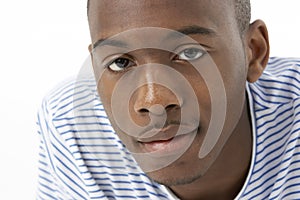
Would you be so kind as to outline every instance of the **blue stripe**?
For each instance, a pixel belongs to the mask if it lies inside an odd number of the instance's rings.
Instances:
[[[40,178],[38,179],[41,179],[49,183],[53,183],[53,181],[41,175],[37,176]]]
[[[45,150],[47,153],[50,164],[52,167],[53,169],[54,167],[50,154],[49,150],[47,146],[47,144],[43,144],[45,145]],[[47,130],[51,130],[50,129],[46,121],[46,119],[44,119],[45,124],[47,128]],[[41,119],[39,114],[38,117],[39,124],[41,124],[40,121],[41,123]],[[47,141],[45,140],[45,136],[43,133],[42,136],[43,141]]]
[[[267,154],[262,158],[258,161],[255,161],[256,164],[261,163],[259,162],[265,161],[267,157],[272,155],[273,154],[277,151],[280,150],[280,147],[275,148],[274,150]],[[273,161],[281,157],[285,152],[283,151],[280,153],[276,155],[279,155],[275,157],[264,164],[264,165],[268,165],[269,164]],[[253,172],[253,174],[255,174],[262,170],[264,166],[259,169]],[[299,136],[298,138],[296,138],[288,143],[287,145],[297,140],[299,140]],[[300,145],[298,146],[293,147],[293,148],[298,147],[300,147]],[[284,143],[283,146],[285,145]],[[298,130],[300,130],[299,128]]]
[[[84,111],[82,112],[89,111],[98,111],[105,112],[105,109],[101,108],[88,108],[84,109],[80,109],[79,111]]]
[[[111,169],[122,170],[126,169],[123,167],[112,166],[98,165],[100,166],[92,165],[80,165],[80,167],[86,167],[90,169],[94,169],[92,168],[98,169],[102,169],[100,168],[104,169],[102,168],[106,169],[105,168]]]
[[[292,100],[293,98],[289,96],[287,96],[276,94],[269,94],[263,91],[262,89],[258,88],[256,89],[266,97],[272,97],[281,98],[289,100]],[[257,94],[261,99],[263,99],[261,95],[258,95],[259,94],[255,91],[254,90],[254,94]],[[269,101],[265,100],[265,102],[269,103],[273,103],[273,101]],[[287,95],[289,95],[288,93]]]
[[[273,80],[263,79],[262,78],[258,80],[269,83],[276,83],[284,85],[293,87],[295,89],[300,90],[300,88],[297,86],[291,83],[281,81],[275,80]]]
[[[40,192],[45,195],[51,199],[58,199],[56,198],[50,194],[40,189],[39,188],[39,192]],[[41,199],[43,199],[42,197]]]
[[[77,109],[78,108],[85,106],[83,105],[88,105],[94,101],[94,99],[88,99],[90,100],[83,103],[79,104],[75,106],[73,105],[73,107],[58,115],[55,117],[59,118]],[[64,106],[69,106],[70,104],[75,104],[76,101],[80,101],[84,99],[85,99],[91,95],[89,93],[89,95],[76,99],[72,102],[71,102]],[[59,108],[59,110],[61,110],[64,108]]]
[[[80,183],[85,184],[81,178],[69,167],[60,159],[55,155],[55,157],[65,169],[66,170],[75,176],[80,182]],[[83,189],[76,181],[76,185],[82,189],[83,191]],[[71,163],[71,164],[75,167],[73,163]]]
[[[119,155],[122,153],[118,152],[100,152],[86,151],[88,152],[84,151],[75,151],[77,152],[73,152],[73,154],[79,153],[80,154],[84,154],[82,155],[87,154],[92,154],[96,155],[100,154],[107,155]]]
[[[254,83],[259,86],[259,87],[264,89],[267,90],[273,90],[275,93],[275,91],[284,92],[296,95],[300,95],[298,93],[292,90],[290,90],[282,88],[275,88],[277,87],[263,85],[258,82]]]
[[[39,181],[39,185],[52,192],[53,192],[57,191],[44,184],[40,182]]]
[[[259,151],[257,151],[257,155],[258,155],[265,152],[265,150],[269,148],[270,147],[275,146],[275,144],[281,142],[283,140],[285,141],[281,143],[284,143],[280,146],[278,146],[277,150],[281,148],[284,146],[288,138],[287,139],[288,135],[284,135],[284,133],[281,137],[276,140],[273,141],[268,144],[263,146],[263,148]],[[263,159],[264,161],[266,157],[270,155],[276,151],[276,149],[275,149],[269,153],[262,158],[258,161],[255,163],[258,163],[262,161]],[[269,136],[271,136],[271,137],[277,134],[273,134]],[[265,142],[260,142],[263,143]]]
[[[70,90],[65,92],[65,94],[69,93],[69,92],[71,93],[67,96],[63,98],[59,99],[60,103],[60,104],[55,104],[58,105],[63,104],[61,105],[60,107],[56,106],[50,108],[53,110],[61,110],[66,107],[72,103],[74,102],[69,100],[74,98],[73,97],[83,93],[86,91],[86,88],[82,89],[84,90],[79,91],[78,90],[75,94],[74,91],[75,90],[71,89]],[[66,101],[68,102],[64,104],[61,103],[64,103],[65,101]],[[85,86],[80,86],[80,88],[82,88]],[[51,102],[50,104],[52,104]]]
[[[273,57],[275,56],[271,57],[270,58],[268,62],[268,65],[276,65],[274,64],[278,65],[282,63],[291,62],[300,62],[300,59],[291,57],[282,57],[284,58],[280,57]]]
[[[271,126],[266,129],[262,133],[258,135],[258,139],[259,138],[262,136],[263,136],[270,131],[270,130],[275,128],[279,126],[285,122],[289,119],[288,117],[292,117],[293,115],[292,113],[291,115],[282,120],[280,121],[275,125]],[[279,130],[273,133],[274,134],[279,133],[293,124],[293,122],[291,122],[289,123],[283,127]]]
[[[299,83],[300,83],[300,82],[297,78],[287,75],[283,75],[281,76],[289,79],[290,79]],[[294,70],[293,70],[294,72],[296,71]],[[296,73],[299,73],[300,74],[299,72]]]
[[[268,100],[264,98],[259,94],[255,91],[253,91],[253,92],[256,96],[260,98],[260,100],[266,103],[266,104],[270,103],[275,104],[282,104],[283,102],[278,101],[274,101]],[[256,100],[254,101],[258,103],[256,104],[262,105],[262,103],[261,103]],[[280,97],[280,96],[273,95],[273,96]],[[289,98],[290,101],[292,98]]]
[[[264,110],[269,108],[268,107],[259,102],[255,99],[254,101],[254,105],[255,103],[257,107],[258,104],[261,108],[262,106],[262,110],[263,108]]]
[[[40,152],[39,155],[40,157],[45,158],[46,158],[46,156]]]
[[[250,184],[252,184],[256,182],[264,176],[269,173],[271,173],[271,171],[279,167],[282,163],[279,163],[274,166],[271,167],[267,169],[269,170],[265,172],[260,175],[258,179],[253,179],[255,180],[250,181]],[[258,170],[252,172],[252,176],[253,175],[259,172],[265,168],[263,167],[265,167],[282,156],[285,153],[283,152],[278,156],[277,156],[271,160],[267,162]],[[261,187],[262,187],[262,185],[266,183],[271,179],[275,177],[273,176],[277,176],[277,173],[274,173],[276,174],[272,176],[268,179],[267,179],[262,183],[246,193],[244,194],[246,195]],[[298,137],[288,143],[288,144],[292,143],[297,140],[299,140],[300,137]],[[295,156],[296,155],[300,154],[300,152],[298,153],[294,153],[291,157],[286,160],[288,160]],[[294,147],[292,148],[294,149],[300,147],[300,144]],[[265,156],[271,155],[271,153],[270,153]],[[293,133],[297,133],[297,129],[296,131]],[[263,158],[262,160],[264,160]]]
[[[38,163],[45,166],[48,166],[48,164],[40,160],[39,159]]]
[[[285,64],[288,65],[294,65],[300,62],[300,60],[296,58],[285,58],[273,59],[271,58],[268,63],[268,65],[267,70],[268,68],[272,68],[276,67],[281,68],[281,66]]]
[[[71,182],[75,185],[84,193],[88,195],[87,191],[86,191],[76,182],[69,177],[64,171],[65,170],[63,170],[58,167],[57,168],[64,176],[67,180]],[[83,196],[79,193],[80,192],[74,189],[74,188],[69,186],[69,184],[65,182],[66,181],[61,178],[59,179],[71,190],[76,194],[82,198],[83,199],[85,199],[84,196]]]
[[[169,198],[164,194],[160,194],[154,193],[150,191],[147,191],[152,195],[157,197],[161,197],[167,199]]]
[[[257,129],[259,129],[267,124],[275,121],[275,119],[277,119],[281,116],[285,114],[285,113],[290,111],[294,109],[292,108],[288,108],[290,109],[287,109],[281,112],[276,115],[271,119],[267,121],[266,121],[258,126]],[[291,115],[294,115],[292,114],[288,116],[283,120],[278,123],[280,123],[284,122],[286,119],[290,118]],[[274,125],[274,126],[271,127],[273,128],[277,126],[278,125]],[[270,126],[269,129],[266,130],[272,129],[271,128]]]
[[[77,137],[71,137],[66,139],[66,141],[73,140],[77,140],[75,141],[80,140],[115,140],[115,138],[111,137],[100,137],[94,136],[96,137],[79,137],[81,138]]]
[[[40,168],[37,169],[40,171],[41,171],[46,174],[51,175],[51,173],[44,169]]]
[[[72,147],[101,147],[110,148],[114,148],[118,147],[118,145],[108,144],[73,144],[69,146]]]
[[[276,139],[278,140],[273,140],[273,141],[263,147],[258,153],[259,154],[261,153],[270,146],[280,141],[281,140],[285,139],[284,138],[289,136],[289,130],[284,134],[283,134],[282,133],[283,129],[287,127],[285,127],[282,129],[271,134],[265,138],[264,139],[262,142],[258,143],[258,147],[259,146],[266,142],[266,140],[270,138],[279,135],[277,134],[282,134],[281,138]],[[300,122],[299,120],[295,122],[290,122],[295,125],[296,124]],[[295,134],[295,131],[294,130],[291,134],[292,136],[294,132]],[[296,129],[296,131],[300,131],[300,129]]]
[[[68,123],[57,126],[55,126],[57,130],[58,129],[65,128],[65,127],[69,128],[67,127],[71,127],[73,128],[75,126],[90,126],[94,125],[107,126],[111,127],[111,125],[107,123],[97,122],[88,122],[84,123]]]
[[[89,118],[93,118],[102,119],[100,118],[104,119],[108,119],[108,118],[107,116],[103,116],[93,115],[85,116],[81,115],[81,116],[70,117],[60,118],[55,118],[51,120],[56,121],[62,121],[67,120],[65,121],[70,121],[78,119],[87,118],[85,119]]]
[[[57,103],[61,101],[59,100],[64,100],[66,99],[61,99],[62,95],[66,94],[70,92],[72,92],[72,94],[74,94],[73,92],[81,88],[91,88],[95,87],[95,84],[84,84],[87,83],[95,82],[90,80],[86,81],[80,81],[79,83],[77,79],[75,84],[75,82],[70,83],[70,84],[63,87],[62,88],[57,90],[57,92],[53,93],[52,96],[49,97],[49,105],[55,104],[58,105],[60,105]],[[51,107],[51,109],[55,109],[57,107]],[[68,97],[71,98],[74,96],[72,95]],[[59,97],[56,97],[57,96]]]
[[[288,193],[281,198],[283,199],[287,197],[287,196],[291,196],[297,194],[297,198],[299,199],[299,195],[300,191],[299,193],[300,185],[298,182],[297,184],[293,184],[288,186],[289,187],[284,188],[287,189],[293,187],[297,187],[297,189],[295,189],[295,191]]]
[[[277,109],[276,109],[269,113],[262,115],[261,116],[256,118],[256,121],[259,121],[263,118],[274,115],[275,113],[276,115],[276,111],[277,113],[279,109],[285,105],[286,104],[282,104],[278,106]]]
[[[113,131],[111,130],[98,129],[92,130],[93,129],[87,130],[74,130],[70,129],[72,130],[68,130],[61,133],[61,135],[64,135],[68,133],[113,133]]]
[[[266,185],[266,183],[272,179],[274,179],[278,174],[279,173],[282,171],[280,169],[278,172],[271,176],[260,184],[260,185],[258,185],[253,189],[249,191],[246,195],[261,187],[262,187],[262,185]],[[278,164],[268,169],[269,170],[263,173],[262,174],[259,178],[254,180],[249,183],[252,184],[256,182],[265,176],[266,174],[271,173],[271,171],[279,167],[281,163],[278,163]],[[271,187],[275,183],[273,182],[272,184],[267,187],[266,186],[263,188],[267,189]],[[299,153],[296,153],[290,157],[292,157],[298,155],[300,155],[300,151]],[[266,165],[270,164],[271,162],[269,161]],[[259,195],[263,193],[263,192],[260,193],[256,195]],[[257,171],[253,173],[253,174],[257,173]],[[277,158],[281,156],[279,156],[275,159],[279,159]],[[296,147],[300,147],[300,145],[298,146]],[[255,195],[253,198],[256,197]]]
[[[289,181],[295,179],[299,179],[300,182],[300,175],[298,176],[294,176],[288,179],[282,184],[276,188],[275,187],[272,191],[274,192],[277,191],[283,187],[283,185]],[[289,173],[284,176],[286,176],[294,172],[298,172],[300,169],[300,168],[295,168],[297,169],[294,169],[288,172]],[[278,199],[278,198],[280,194],[277,194],[279,195],[273,197],[272,199]],[[277,180],[277,182],[278,182],[284,179],[286,177],[282,177],[282,178]],[[300,161],[297,161],[298,164]],[[296,163],[295,161],[294,163]]]

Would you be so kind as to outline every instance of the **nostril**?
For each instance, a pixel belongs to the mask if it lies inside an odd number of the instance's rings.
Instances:
[[[148,113],[150,111],[148,109],[144,108],[138,110],[140,111],[138,112],[143,113]]]
[[[165,108],[167,112],[168,111],[174,109],[179,109],[180,107],[176,104],[171,104],[169,105]]]
[[[173,110],[181,109],[180,108],[180,106],[176,104],[170,104],[164,108],[162,105],[157,104],[150,106],[150,108],[149,109],[145,108],[138,109],[138,112],[142,114],[152,113],[153,114],[157,115],[161,115],[166,112]]]

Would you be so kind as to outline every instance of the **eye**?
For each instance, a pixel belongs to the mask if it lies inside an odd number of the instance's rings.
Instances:
[[[117,59],[113,61],[113,62],[108,65],[108,67],[110,70],[118,72],[118,71],[122,71],[131,66],[135,64],[130,60],[126,58],[117,58]]]
[[[188,48],[182,51],[178,54],[177,59],[182,60],[192,61],[197,59],[201,57],[205,54],[204,50],[196,48]]]

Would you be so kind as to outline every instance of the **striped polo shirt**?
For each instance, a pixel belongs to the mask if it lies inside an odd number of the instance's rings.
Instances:
[[[140,199],[157,200],[163,199],[168,200],[177,199],[168,188],[153,181],[143,172],[117,136],[110,123],[97,94],[95,80],[83,76],[68,80],[52,91],[46,96],[38,113],[38,132],[40,137],[39,160],[39,169],[37,199]],[[288,58],[270,58],[267,68],[258,81],[246,86],[251,114],[253,135],[253,144],[251,164],[246,180],[236,199],[300,199],[300,59]]]

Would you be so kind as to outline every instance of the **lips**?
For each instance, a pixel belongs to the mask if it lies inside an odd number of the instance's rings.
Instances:
[[[157,153],[171,153],[175,151],[179,150],[183,148],[187,145],[190,144],[195,135],[191,133],[195,133],[197,132],[197,128],[191,126],[175,125],[171,125],[161,130],[154,129],[150,131],[149,131],[143,135],[143,138],[139,138],[138,141],[140,143],[141,147],[145,152],[150,153],[154,152]],[[152,137],[144,137],[148,135]]]
[[[157,141],[162,141],[169,140],[177,136],[187,134],[194,131],[197,127],[189,125],[184,125],[180,124],[182,125],[170,125],[164,128],[160,129],[155,129],[155,128],[149,131],[147,131],[141,134],[137,139],[138,142],[147,143]]]

